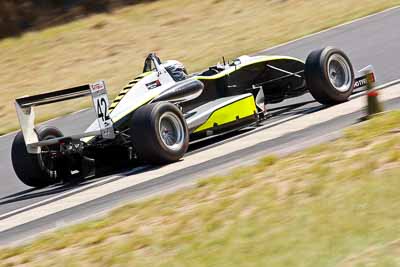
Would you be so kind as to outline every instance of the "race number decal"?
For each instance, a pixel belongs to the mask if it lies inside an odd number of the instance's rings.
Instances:
[[[107,100],[103,97],[101,97],[97,99],[97,111],[98,119],[101,119],[104,123],[107,128],[108,126],[108,122],[110,119],[109,115],[108,114],[108,105]]]
[[[96,112],[97,118],[102,136],[107,139],[111,139],[115,138],[115,135],[112,121],[109,115],[109,104],[106,87],[104,81],[100,81],[90,85],[94,107]]]

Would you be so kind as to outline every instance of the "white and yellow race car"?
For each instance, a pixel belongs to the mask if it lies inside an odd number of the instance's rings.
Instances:
[[[346,102],[354,89],[365,85],[369,74],[356,78],[350,60],[343,52],[335,48],[328,47],[311,53],[305,62],[295,58],[284,56],[242,56],[230,62],[222,62],[203,71],[189,75],[182,63],[174,60],[163,62],[154,54],[150,54],[145,60],[144,71],[126,85],[110,105],[108,100],[106,86],[103,81],[67,89],[16,99],[16,108],[21,128],[12,145],[12,160],[15,172],[22,182],[31,187],[43,187],[65,180],[74,175],[85,177],[93,175],[97,164],[111,164],[121,161],[161,164],[177,161],[183,157],[188,148],[189,142],[253,125],[268,117],[267,105],[271,103],[275,103],[310,92],[313,97],[322,104],[331,105]],[[72,136],[65,136],[56,128],[48,126],[35,127],[33,107],[89,95],[92,97],[97,118],[84,133]]]

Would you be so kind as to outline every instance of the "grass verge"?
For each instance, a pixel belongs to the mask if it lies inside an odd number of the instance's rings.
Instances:
[[[400,0],[388,0],[384,1],[366,0],[361,3],[355,0],[318,0],[300,1],[296,0],[276,1],[254,0],[249,1],[225,0],[205,0],[201,1],[181,0],[164,0],[123,8],[109,14],[101,14],[38,32],[27,33],[18,38],[11,38],[0,41],[0,77],[1,85],[0,118],[2,122],[0,126],[0,133],[5,133],[19,127],[12,102],[16,97],[69,87],[102,79],[106,80],[111,90],[111,95],[115,95],[125,83],[141,70],[145,55],[149,52],[156,51],[163,59],[178,59],[184,62],[190,71],[199,70],[210,64],[216,63],[223,55],[230,58],[243,54],[255,52],[314,32],[400,4]],[[38,115],[38,121],[57,116],[88,106],[90,101],[83,102],[78,100],[40,108]]]
[[[302,151],[279,159],[272,156],[264,158],[256,166],[237,169],[227,176],[215,177],[199,181],[196,187],[118,208],[104,218],[69,227],[47,235],[29,244],[13,248],[0,249],[0,266],[11,266],[22,264],[33,266],[400,266],[400,240],[400,193],[400,111],[394,111],[375,118],[368,122],[346,130],[343,138]]]

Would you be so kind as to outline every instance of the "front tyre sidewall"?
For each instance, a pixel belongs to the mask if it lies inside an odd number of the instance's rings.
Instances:
[[[138,109],[134,114],[132,118],[131,136],[133,145],[139,159],[146,162],[154,164],[163,164],[178,161],[184,155],[188,148],[189,135],[186,123],[180,110],[173,104],[166,102],[160,102],[158,103],[148,104]],[[182,144],[178,147],[172,149],[165,144],[162,138],[160,130],[160,120],[167,114],[173,114],[182,129]]]
[[[323,104],[331,105],[346,102],[349,98],[353,91],[355,79],[354,78],[354,73],[352,65],[349,59],[345,53],[338,49],[330,47],[312,52],[307,58],[305,66],[305,73],[307,85],[310,92],[317,101]],[[344,60],[349,68],[349,73],[348,73],[350,81],[347,90],[338,90],[332,83],[329,77],[329,68],[328,64],[330,59],[335,56],[335,55]]]

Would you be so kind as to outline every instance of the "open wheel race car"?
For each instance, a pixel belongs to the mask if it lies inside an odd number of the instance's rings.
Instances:
[[[127,84],[109,106],[105,83],[102,81],[92,84],[16,99],[16,109],[22,131],[17,134],[12,145],[12,161],[15,172],[22,182],[31,187],[42,187],[67,180],[72,176],[88,177],[94,175],[96,166],[109,165],[123,161],[156,164],[163,164],[177,161],[183,157],[188,148],[189,142],[249,126],[254,125],[268,117],[267,105],[310,92],[313,97],[322,104],[333,105],[347,101],[355,88],[365,86],[368,78],[374,77],[373,72],[356,78],[350,60],[343,52],[335,48],[328,47],[311,53],[305,62],[295,58],[284,56],[242,56],[229,63],[224,62],[210,67],[205,71],[188,75],[184,66],[180,62],[172,60],[162,62],[155,54],[151,54],[146,58],[143,72]],[[89,95],[91,95],[97,118],[84,133],[66,137],[56,127],[44,126],[35,128],[33,107]]]

